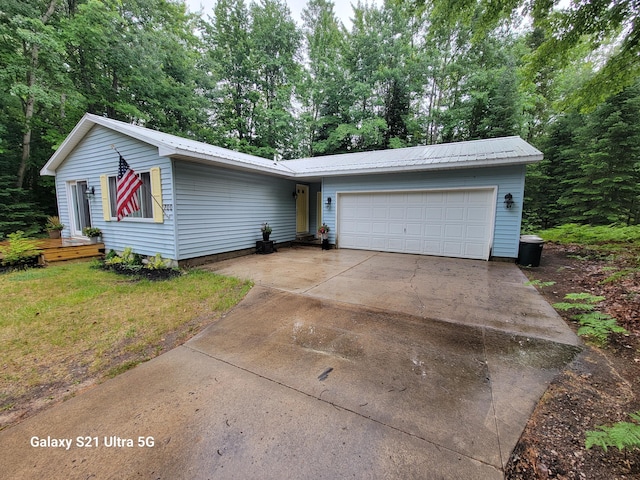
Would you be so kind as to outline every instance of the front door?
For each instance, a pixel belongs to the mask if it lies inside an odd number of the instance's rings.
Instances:
[[[309,232],[309,186],[297,184],[296,187],[296,232],[297,234]]]
[[[83,180],[81,181],[69,182],[68,187],[70,200],[70,204],[72,209],[70,216],[71,224],[70,229],[72,236],[82,236],[82,229],[86,227],[91,227],[91,223],[89,199],[86,192],[87,192],[88,182]]]

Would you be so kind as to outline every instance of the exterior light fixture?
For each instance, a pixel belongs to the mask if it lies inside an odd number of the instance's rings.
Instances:
[[[294,200],[297,200],[298,196],[298,194],[296,190],[295,189],[292,193],[292,198],[293,196]]]
[[[87,188],[85,192],[85,195],[89,198],[93,198],[93,197],[95,194],[95,187],[91,186],[92,187],[87,186]]]
[[[332,198],[331,197],[327,197],[326,201],[326,205],[331,206],[332,202]]]
[[[514,202],[513,197],[511,193],[507,193],[504,197],[504,202],[506,206],[506,208],[510,209],[513,206]]]

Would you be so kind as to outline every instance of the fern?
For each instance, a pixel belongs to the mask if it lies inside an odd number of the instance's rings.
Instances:
[[[606,299],[602,296],[597,296],[584,292],[581,293],[572,293],[566,294],[564,298],[567,300],[582,301],[578,303],[576,302],[571,303],[567,302],[561,302],[553,304],[553,307],[558,310],[567,311],[572,309],[584,311],[593,311],[596,304]]]
[[[554,281],[546,281],[546,282],[536,279],[524,283],[526,284],[524,285],[537,287],[542,288],[543,288],[555,285],[557,283]]]
[[[617,324],[616,319],[610,315],[601,312],[595,311],[595,304],[605,300],[605,297],[593,295],[589,293],[584,292],[582,293],[570,293],[565,295],[565,300],[573,300],[573,302],[561,302],[553,304],[554,309],[562,311],[575,310],[583,312],[573,316],[572,319],[577,320],[581,326],[577,332],[579,336],[589,337],[596,345],[602,346],[607,343],[608,337],[611,333],[619,333],[628,334],[627,330]]]
[[[564,302],[559,302],[552,305],[556,310],[566,311],[574,309],[586,311],[591,311],[595,309],[595,306],[590,304],[580,304]]]
[[[585,292],[580,293],[570,293],[565,295],[565,299],[572,300],[583,300],[591,304],[595,304],[605,300],[605,296],[596,296]]]
[[[595,312],[581,314],[573,317],[578,320],[581,326],[577,332],[579,336],[585,336],[591,338],[596,343],[601,346],[606,344],[608,337],[610,333],[619,333],[628,334],[627,330],[617,324],[617,322],[615,318],[605,313]]]
[[[586,431],[585,446],[588,450],[594,446],[600,446],[606,453],[609,447],[615,447],[621,451],[628,448],[640,448],[640,411],[628,415],[637,423],[627,422],[620,422],[616,423],[611,426],[595,426],[599,430]]]

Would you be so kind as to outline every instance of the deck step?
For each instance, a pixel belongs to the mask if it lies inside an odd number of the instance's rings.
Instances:
[[[105,252],[104,244],[100,243],[95,244],[81,245],[74,245],[54,247],[42,248],[42,254],[45,262],[53,262],[70,260],[74,259],[91,258],[96,258],[103,257]]]

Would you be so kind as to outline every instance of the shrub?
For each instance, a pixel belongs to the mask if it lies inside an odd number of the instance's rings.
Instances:
[[[179,269],[170,268],[167,260],[163,259],[161,254],[157,253],[154,257],[149,258],[145,265],[141,255],[134,253],[131,247],[126,247],[120,256],[115,251],[111,250],[106,256],[103,264],[105,269],[111,270],[122,274],[154,280],[160,280],[172,278],[181,274]]]
[[[168,262],[164,259],[160,253],[156,253],[154,257],[149,258],[145,266],[148,270],[161,270],[169,268]]]
[[[12,267],[24,267],[37,264],[37,260],[41,252],[35,241],[25,237],[24,231],[18,231],[8,235],[9,241],[7,246],[0,246],[0,255],[2,255],[2,265]]]

